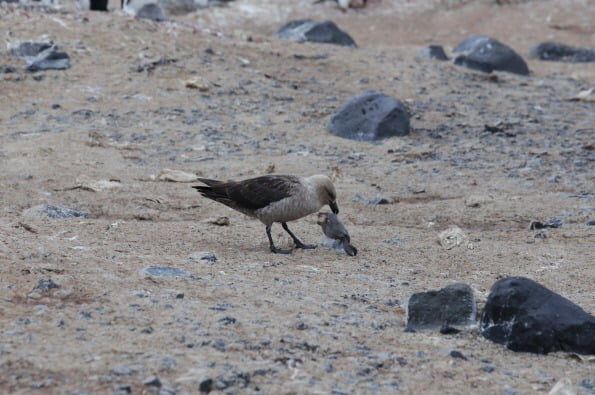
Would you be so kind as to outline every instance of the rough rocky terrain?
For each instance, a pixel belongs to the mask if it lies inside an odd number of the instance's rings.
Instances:
[[[564,353],[541,355],[513,352],[480,337],[477,326],[449,336],[433,331],[404,332],[408,295],[462,281],[472,286],[481,305],[494,281],[512,275],[529,277],[595,313],[595,227],[586,224],[595,218],[595,102],[569,99],[595,85],[594,63],[572,64],[531,60],[525,55],[533,44],[547,40],[595,48],[595,4],[589,0],[499,1],[370,1],[367,8],[342,12],[331,2],[238,0],[227,7],[211,7],[161,23],[131,18],[111,3],[109,13],[79,11],[70,2],[54,13],[0,4],[0,31],[7,45],[46,36],[70,55],[71,69],[25,73],[23,60],[0,50],[0,65],[15,66],[17,72],[0,74],[0,393],[195,393],[201,389],[234,393],[544,393],[565,378],[579,394],[595,393],[595,363]],[[269,173],[326,174],[334,177],[342,218],[359,253],[355,258],[322,246],[283,257],[269,253],[263,224],[199,196],[189,183],[159,180],[165,168],[225,180]],[[346,99],[370,88],[403,100],[412,114],[410,135],[374,143],[342,139],[326,132],[327,122]],[[451,49],[461,38],[476,33],[498,38],[524,56],[532,73],[527,77],[499,72],[490,75],[414,56],[422,46],[438,43]],[[288,20],[308,17],[333,20],[356,40],[359,49],[275,40],[274,31]],[[291,228],[304,242],[320,242],[322,234],[314,215],[293,223]],[[439,232],[456,225],[468,236],[461,245],[446,250],[438,241]],[[79,210],[88,216],[51,218],[34,207],[46,204]],[[150,266],[182,268],[182,276],[152,276]],[[531,221],[547,222],[552,216],[563,223],[560,227],[529,231]],[[278,224],[272,229],[278,246],[290,246],[290,240]],[[202,259],[207,251],[217,259]]]

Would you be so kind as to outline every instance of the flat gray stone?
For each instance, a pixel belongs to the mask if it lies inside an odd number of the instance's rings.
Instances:
[[[140,270],[141,275],[147,276],[160,277],[185,277],[191,274],[185,270],[174,267],[166,266],[154,266],[150,265],[152,266],[147,266]]]
[[[75,209],[63,206],[57,206],[51,205],[43,204],[32,207],[28,209],[23,212],[23,216],[30,217],[38,217],[61,218],[75,218],[79,217],[86,218],[90,215],[88,213]]]
[[[43,70],[54,69],[61,70],[70,68],[70,60],[69,56],[66,52],[60,51],[53,47],[42,52],[33,58],[30,59],[25,66],[25,71],[33,72]]]
[[[421,292],[412,294],[409,300],[407,310],[407,330],[438,329],[449,326],[469,326],[475,324],[476,318],[476,301],[471,287],[463,283],[456,283],[443,288],[437,291],[433,291]]]

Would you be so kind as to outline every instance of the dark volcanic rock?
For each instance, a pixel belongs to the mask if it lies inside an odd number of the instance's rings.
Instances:
[[[449,59],[444,50],[442,46],[438,45],[430,45],[425,47],[418,51],[417,55],[423,57],[444,61],[449,60]]]
[[[158,5],[153,3],[149,3],[141,7],[136,14],[136,17],[139,18],[147,19],[159,22],[167,20],[162,8]]]
[[[214,390],[214,384],[213,379],[209,378],[206,379],[201,381],[199,385],[199,392],[204,393],[208,393]]]
[[[86,218],[88,217],[88,213],[78,210],[66,207],[42,204],[30,208],[24,211],[22,215],[29,217],[38,217],[61,218],[68,218],[79,217]]]
[[[456,283],[443,288],[437,291],[433,291],[414,293],[409,300],[407,310],[407,329],[412,330],[441,328],[445,325],[454,325],[465,326],[475,324],[476,310],[475,298],[472,290],[468,285],[461,283]]]
[[[529,70],[523,58],[512,49],[506,45],[494,39],[485,36],[475,35],[464,39],[457,44],[453,51],[462,54],[455,58],[455,64],[486,72],[490,72],[494,70],[501,71],[505,71],[517,74],[525,75],[529,75]]]
[[[390,137],[407,135],[410,130],[410,116],[403,103],[399,100],[376,91],[366,91],[358,95],[351,97],[332,118],[327,127],[329,132],[340,137],[363,141],[375,141]]]
[[[529,50],[529,55],[540,60],[551,61],[557,61],[574,63],[587,62],[591,62],[595,61],[595,48],[586,48],[574,47],[559,43],[553,42],[544,42],[535,45]]]
[[[17,46],[13,47],[10,51],[11,55],[15,56],[24,57],[34,57],[42,52],[51,48],[55,45],[52,41],[42,42],[37,42],[25,41],[27,42],[22,42]]]
[[[513,351],[522,351],[545,354],[557,351],[575,352],[581,354],[595,354],[595,316],[589,314],[577,305],[543,286],[529,279],[522,277],[509,277],[496,282],[492,287],[481,318],[480,331],[484,337],[497,343],[503,344]]]
[[[285,39],[302,42],[305,41],[320,43],[324,43],[340,45],[344,46],[357,47],[353,39],[346,33],[338,28],[336,24],[331,21],[317,21],[308,19],[290,21],[277,31],[276,36],[281,39]]]
[[[40,70],[57,69],[61,70],[70,68],[69,56],[66,52],[60,51],[54,47],[44,51],[40,53],[35,57],[29,60],[26,65],[25,68],[26,71],[34,72]]]
[[[90,3],[90,10],[97,11],[108,11],[107,7],[108,5],[108,0],[91,0]]]

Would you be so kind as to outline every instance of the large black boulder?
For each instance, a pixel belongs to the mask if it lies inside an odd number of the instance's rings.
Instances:
[[[495,71],[505,71],[522,75],[528,75],[529,71],[528,67],[523,58],[512,49],[506,45],[492,38],[479,35],[475,35],[462,39],[452,51],[459,54],[455,59],[455,64],[465,66],[473,69],[488,72]]]
[[[550,352],[561,351],[572,352],[582,354],[595,354],[595,316],[586,312],[577,305],[534,281],[523,277],[509,277],[496,282],[492,287],[481,318],[480,331],[484,337],[497,343],[506,345],[510,350],[546,354]]]
[[[108,11],[108,0],[90,0],[89,9],[93,11]]]
[[[346,33],[338,28],[334,22],[330,21],[317,21],[308,19],[290,21],[277,31],[276,36],[281,39],[285,39],[302,42],[305,41],[320,43],[324,43],[340,45],[344,46],[357,47],[355,41]]]
[[[410,130],[410,116],[403,103],[399,100],[379,92],[370,90],[350,98],[331,119],[327,127],[328,131],[337,136],[350,139],[364,141],[375,141],[394,136],[403,136],[408,134]]]
[[[410,296],[407,308],[407,330],[434,329],[447,328],[453,325],[462,326],[466,326],[475,324],[476,316],[476,304],[473,290],[467,284],[461,283],[457,283],[448,286],[436,291],[431,291],[414,293]]]
[[[557,61],[573,63],[588,62],[595,62],[595,48],[586,48],[574,47],[559,43],[553,42],[544,42],[535,45],[529,50],[529,55],[540,60],[551,61]]]

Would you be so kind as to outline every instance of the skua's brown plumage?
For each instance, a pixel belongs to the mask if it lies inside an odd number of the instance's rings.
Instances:
[[[292,250],[286,250],[275,247],[271,234],[271,225],[276,222],[281,223],[282,227],[292,238],[297,248],[307,249],[317,247],[303,243],[288,229],[287,222],[295,220],[316,212],[325,205],[329,206],[334,213],[338,213],[335,189],[330,179],[324,175],[315,175],[307,177],[288,175],[266,175],[240,181],[221,181],[202,178],[197,179],[207,186],[192,186],[204,196],[261,221],[266,227],[270,250],[275,253],[291,253]]]

